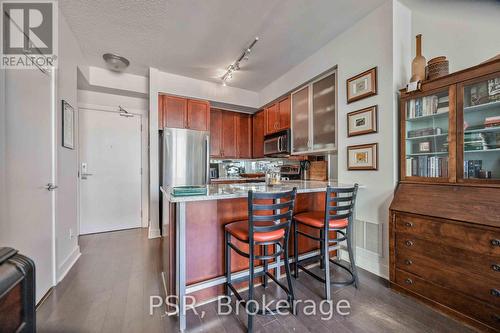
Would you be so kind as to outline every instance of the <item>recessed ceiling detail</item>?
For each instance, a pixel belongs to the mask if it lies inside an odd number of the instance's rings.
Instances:
[[[252,55],[231,82],[232,86],[257,92],[301,62],[377,7],[386,0],[326,0],[304,1],[274,0],[212,0],[208,1],[190,0],[117,0],[95,1],[66,0],[58,2],[60,9],[90,65],[103,68],[102,55],[110,50],[118,54],[125,55],[131,62],[126,72],[147,76],[149,66],[174,74],[220,83],[227,68],[241,53],[241,41],[250,41],[257,35],[262,37],[258,44],[258,57]]]

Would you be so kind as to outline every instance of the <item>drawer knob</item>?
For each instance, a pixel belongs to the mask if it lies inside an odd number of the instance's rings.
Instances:
[[[497,264],[492,264],[491,267],[493,271],[498,271],[496,272],[500,271],[500,266]]]
[[[492,239],[490,243],[491,243],[492,246],[500,246],[500,240],[498,239]]]
[[[409,240],[406,240],[405,243],[405,245],[409,247],[413,245],[414,244],[413,241]]]
[[[408,259],[405,259],[404,263],[407,265],[411,265],[412,264],[412,260]]]
[[[409,227],[413,227],[413,223],[409,222],[405,222],[405,226],[411,228]]]
[[[411,285],[413,284],[413,280],[409,278],[406,278],[404,282],[406,283],[404,284]]]
[[[500,296],[500,291],[497,289],[494,288],[490,290],[490,294],[493,296],[498,297]]]

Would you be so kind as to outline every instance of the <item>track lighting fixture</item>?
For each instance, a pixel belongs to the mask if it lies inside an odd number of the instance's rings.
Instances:
[[[223,87],[227,85],[227,81],[231,80],[234,72],[240,70],[240,64],[243,60],[247,61],[251,52],[252,49],[259,39],[259,37],[256,37],[235,62],[228,66],[226,71],[224,75],[221,77]]]

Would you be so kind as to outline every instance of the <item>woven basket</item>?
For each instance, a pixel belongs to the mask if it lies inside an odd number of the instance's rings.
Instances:
[[[440,56],[429,60],[426,67],[426,76],[427,80],[431,80],[449,74],[449,62],[446,58],[445,56]]]

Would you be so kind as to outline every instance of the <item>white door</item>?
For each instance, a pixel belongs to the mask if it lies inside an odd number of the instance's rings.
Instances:
[[[80,229],[80,234],[94,233],[141,227],[141,123],[140,116],[125,117],[113,112],[80,108],[79,117],[80,141],[80,198],[81,202]]]
[[[5,205],[4,220],[0,224],[0,245],[12,247],[34,260],[36,267],[36,297],[37,303],[55,283],[54,266],[54,231],[55,191],[46,189],[47,184],[54,183],[55,173],[55,134],[54,93],[53,78],[51,73],[43,73],[37,69],[14,69],[5,71],[5,92],[5,114],[5,190]]]

